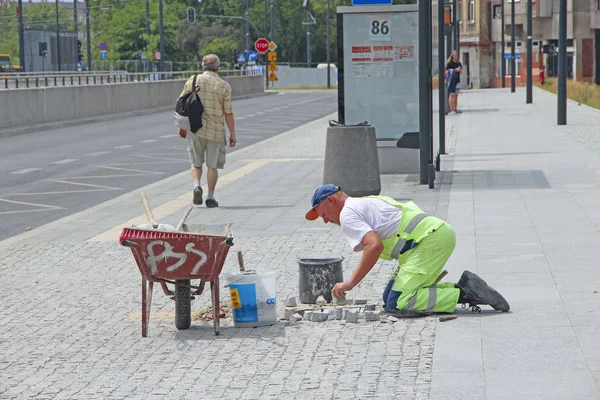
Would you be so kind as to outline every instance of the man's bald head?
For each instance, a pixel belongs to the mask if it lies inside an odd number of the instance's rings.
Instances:
[[[214,54],[209,54],[205,56],[204,55],[202,62],[202,64],[203,70],[207,71],[218,72],[218,70],[220,66],[220,60],[218,56]]]

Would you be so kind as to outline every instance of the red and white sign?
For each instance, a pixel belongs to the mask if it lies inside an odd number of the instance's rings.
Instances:
[[[371,62],[372,54],[372,50],[371,46],[352,46],[352,61],[355,62]]]
[[[391,46],[373,46],[373,62],[389,62],[394,61],[394,47],[390,45]]]
[[[255,43],[255,48],[258,53],[263,54],[267,53],[269,49],[269,42],[267,39],[263,38],[259,38]]]

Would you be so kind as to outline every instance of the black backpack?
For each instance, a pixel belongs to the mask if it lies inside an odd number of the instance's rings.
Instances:
[[[194,76],[191,92],[181,97],[177,100],[175,111],[182,116],[188,117],[190,125],[190,130],[194,133],[198,131],[203,126],[202,121],[202,114],[204,110],[204,107],[196,91],[196,81],[197,75]]]

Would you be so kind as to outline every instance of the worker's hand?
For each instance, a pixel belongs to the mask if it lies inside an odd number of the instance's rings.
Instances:
[[[229,146],[231,147],[235,147],[236,143],[237,143],[235,134],[230,134],[229,141]]]
[[[332,290],[332,293],[333,297],[341,298],[346,296],[346,292],[352,290],[354,286],[351,282],[346,281],[344,282],[337,282]]]
[[[178,133],[181,138],[186,138],[187,136],[187,130],[182,128],[179,128]]]

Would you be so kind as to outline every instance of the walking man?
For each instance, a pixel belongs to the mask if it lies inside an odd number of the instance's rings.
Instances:
[[[332,291],[333,297],[343,297],[359,283],[374,266],[379,258],[386,260],[398,260],[399,264],[389,281],[383,293],[384,308],[388,311],[399,313],[453,313],[458,303],[466,304],[475,311],[480,311],[479,305],[486,305],[505,312],[509,311],[509,305],[502,295],[486,284],[484,280],[472,272],[464,271],[458,283],[446,283],[434,284],[455,247],[455,232],[447,222],[425,213],[414,202],[400,203],[387,196],[373,196],[354,198],[343,192],[338,186],[327,184],[318,188],[312,196],[312,207],[306,215],[306,220],[314,220],[321,217],[325,223],[333,223],[340,226],[351,248],[356,252],[363,252],[360,262],[350,278],[335,285]]]
[[[219,207],[214,195],[218,177],[218,169],[223,169],[226,161],[226,138],[225,123],[229,130],[229,146],[233,148],[236,144],[236,139],[233,113],[231,103],[231,86],[218,75],[220,64],[218,56],[214,54],[203,56],[202,65],[204,73],[197,76],[195,89],[204,107],[204,111],[202,115],[202,127],[195,133],[188,133],[185,129],[179,128],[179,135],[188,140],[188,147],[191,166],[191,173],[194,179],[193,204],[200,206],[203,202],[203,192],[201,186],[202,166],[204,162],[207,167],[207,175],[208,193],[206,199],[206,207]],[[184,96],[192,91],[194,76],[188,79],[180,96]]]

